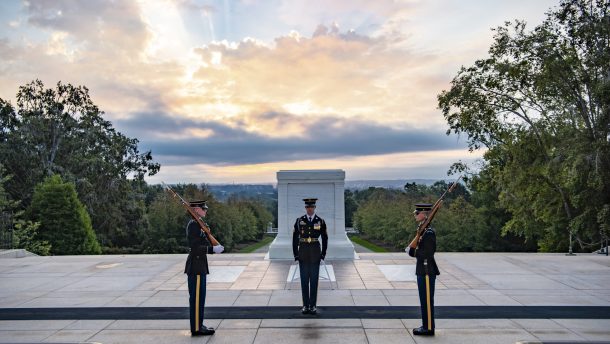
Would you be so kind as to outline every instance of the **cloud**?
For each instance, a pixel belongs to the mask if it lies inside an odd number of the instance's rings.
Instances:
[[[213,42],[203,45],[186,42],[181,34],[159,34],[161,30],[178,30],[181,26],[178,8],[208,8],[192,1],[141,3],[123,0],[116,6],[104,1],[78,2],[60,1],[54,2],[28,2],[25,11],[28,25],[47,32],[47,40],[28,42],[12,41],[2,42],[4,75],[0,91],[4,97],[12,95],[20,84],[39,77],[49,85],[59,81],[88,85],[96,101],[113,119],[124,117],[133,112],[162,110],[188,118],[204,117],[219,120],[230,118],[235,121],[252,113],[263,113],[272,109],[304,116],[324,116],[355,117],[389,125],[420,127],[439,125],[445,123],[435,108],[435,94],[448,82],[433,67],[438,56],[393,48],[392,37],[383,35],[371,36],[361,32],[341,29],[337,24],[317,24],[307,29],[314,35],[307,37],[295,32],[277,36],[273,42],[262,42],[250,37],[237,42]],[[363,15],[368,13],[380,20],[405,4],[368,5],[364,2],[358,6],[329,2],[328,7],[337,13],[347,11],[350,6]],[[173,39],[182,43],[175,46],[165,41]],[[157,17],[147,18],[153,7]],[[258,124],[251,122],[254,131]]]
[[[19,49],[16,48],[11,45],[8,39],[4,38],[0,38],[0,58],[4,61],[6,61],[14,59],[14,58],[18,57],[19,53]]]
[[[132,52],[143,48],[150,36],[145,24],[140,18],[140,10],[136,1],[124,0],[109,3],[103,0],[74,1],[66,0],[58,0],[56,1],[26,1],[24,5],[28,18],[28,23],[41,28],[68,33],[75,44],[85,44],[88,51],[97,50],[111,54],[117,50],[126,50]]]
[[[445,151],[436,151],[401,153],[370,156],[355,156],[326,159],[317,158],[309,160],[287,161],[258,164],[247,164],[224,166],[204,164],[174,165],[164,165],[158,174],[146,179],[151,183],[158,183],[162,181],[173,183],[182,183],[186,182],[199,183],[216,183],[239,182],[246,183],[275,182],[276,172],[280,170],[325,169],[342,169],[346,171],[346,180],[365,179],[385,179],[416,178],[439,179],[445,178],[449,166],[456,161],[456,155],[460,157],[462,161],[471,163],[480,159],[482,153],[478,152],[463,154],[464,150],[449,150]]]
[[[394,16],[399,12],[410,12],[419,5],[413,1],[378,0],[374,1],[360,0],[349,1],[337,0],[291,0],[287,1],[282,1],[277,10],[277,15],[280,20],[302,30],[309,30],[321,22],[323,23],[338,22],[344,30],[350,30],[352,29],[369,34],[373,32],[389,19]]]
[[[182,67],[176,61],[161,61],[147,58],[145,52],[153,37],[147,24],[143,21],[137,1],[126,0],[117,2],[97,1],[25,1],[22,10],[24,18],[20,29],[0,39],[0,53],[2,76],[0,87],[0,97],[10,99],[16,92],[18,87],[34,79],[42,79],[49,88],[58,81],[87,86],[91,91],[94,101],[111,116],[120,116],[125,112],[158,107],[166,90],[177,85],[177,80],[183,73]]]
[[[202,14],[207,13],[212,13],[217,12],[217,8],[215,6],[207,4],[200,4],[193,0],[179,0],[175,2],[181,7],[187,10],[192,11],[198,12]]]
[[[443,132],[410,128],[394,128],[364,121],[334,117],[322,117],[309,119],[284,113],[269,112],[252,116],[261,122],[270,122],[281,127],[283,122],[291,122],[300,128],[300,134],[282,137],[272,137],[249,131],[247,126],[230,126],[222,122],[211,120],[197,120],[172,117],[162,113],[140,113],[129,118],[115,121],[116,127],[128,134],[141,138],[142,146],[152,150],[153,154],[171,165],[194,164],[232,165],[252,164],[309,159],[325,159],[349,156],[366,156],[384,154],[458,149],[466,147],[452,138],[445,136]]]
[[[389,48],[390,42],[384,37],[371,37],[352,31],[341,31],[336,28],[319,25],[312,37],[304,37],[297,33],[277,37],[271,45],[251,39],[232,44],[217,41],[195,50],[201,56],[202,66],[193,74],[189,94],[173,102],[172,112],[186,112],[225,117],[235,116],[254,111],[262,112],[269,108],[279,109],[300,115],[315,115],[354,116],[389,124],[405,123],[423,125],[428,122],[443,123],[442,117],[435,109],[436,92],[421,86],[428,86],[438,72],[428,67],[434,64],[437,56]],[[228,109],[216,108],[211,104],[229,102],[236,107]],[[200,99],[209,99],[207,103],[202,103]],[[437,83],[438,91],[444,84]]]
[[[513,17],[541,17],[550,0],[532,5],[528,1],[483,3],[470,0],[461,3],[383,0],[373,1],[274,0],[233,2],[190,0],[167,0],[77,1],[60,0],[56,1],[27,1],[0,5],[5,30],[0,34],[0,97],[11,100],[19,86],[39,77],[50,88],[59,80],[88,87],[94,101],[119,130],[139,139],[144,149],[152,149],[154,157],[164,166],[200,162],[219,175],[261,165],[277,167],[284,163],[290,166],[316,161],[353,163],[357,160],[361,170],[390,169],[393,154],[437,156],[442,150],[444,162],[452,155],[458,161],[462,145],[455,138],[445,136],[446,123],[437,108],[436,94],[446,88],[459,67],[484,56],[492,36],[488,28]],[[213,41],[214,31],[220,39]]]

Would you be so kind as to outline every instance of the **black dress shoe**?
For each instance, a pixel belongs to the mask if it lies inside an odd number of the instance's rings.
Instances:
[[[414,335],[427,336],[434,336],[434,329],[430,330],[427,329],[423,327],[418,328],[412,330]]]
[[[303,306],[301,311],[303,315],[304,314],[309,314],[310,312],[310,310],[308,306]]]
[[[315,306],[311,307],[309,310],[310,314],[314,315],[317,314],[317,307]]]
[[[212,328],[208,328],[204,326],[199,331],[191,332],[191,335],[194,336],[202,336],[213,335],[215,332],[216,331]]]

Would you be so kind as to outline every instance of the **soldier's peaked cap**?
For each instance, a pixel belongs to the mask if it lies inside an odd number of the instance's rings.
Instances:
[[[315,206],[316,204],[317,198],[306,198],[302,200],[304,201],[306,206]]]
[[[415,204],[415,210],[418,211],[429,211],[432,209],[433,205],[429,203],[417,203],[419,204]]]
[[[208,207],[205,200],[199,200],[195,201],[190,201],[189,204],[192,207],[199,207],[199,208],[207,210],[208,208]]]

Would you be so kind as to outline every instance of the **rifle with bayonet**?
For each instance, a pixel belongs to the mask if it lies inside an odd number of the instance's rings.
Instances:
[[[432,221],[434,217],[440,208],[444,200],[448,193],[450,193],[454,190],[462,176],[460,175],[449,187],[434,204],[428,215],[425,220],[420,223],[418,227],[416,237],[420,237]]]
[[[199,225],[202,232],[206,235],[212,246],[216,246],[220,244],[216,238],[212,234],[210,229],[207,225],[203,220],[187,202],[170,187],[163,182],[162,184],[167,191],[171,194],[173,198],[178,200],[191,216]]]

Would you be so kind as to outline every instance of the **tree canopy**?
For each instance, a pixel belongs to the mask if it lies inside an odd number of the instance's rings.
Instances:
[[[450,127],[448,133],[467,134],[470,150],[485,148],[484,165],[476,182],[489,184],[486,188],[497,192],[497,202],[510,214],[510,218],[504,225],[504,231],[523,235],[530,239],[538,237],[541,250],[554,251],[568,247],[568,241],[572,234],[580,250],[589,250],[610,227],[610,2],[600,0],[563,0],[558,7],[549,11],[543,23],[530,30],[524,21],[507,22],[495,30],[494,41],[489,50],[489,56],[461,69],[451,83],[451,88],[438,96],[439,105]],[[458,163],[453,169],[463,170],[468,167]]]
[[[0,97],[0,158],[8,172],[14,177],[5,183],[7,191],[26,206],[30,203],[35,186],[51,175],[58,174],[65,180],[75,184],[80,199],[92,215],[93,225],[104,244],[110,244],[124,240],[133,225],[141,226],[135,218],[143,212],[139,203],[137,192],[145,175],[153,175],[159,171],[160,165],[154,162],[150,151],[140,153],[137,139],[127,137],[114,129],[111,123],[103,118],[104,113],[93,103],[87,88],[58,82],[54,89],[47,89],[39,79],[18,88],[15,106]]]

